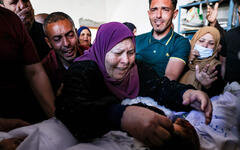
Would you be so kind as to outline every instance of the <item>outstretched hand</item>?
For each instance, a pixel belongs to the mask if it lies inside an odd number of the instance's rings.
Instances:
[[[217,80],[217,75],[218,71],[217,71],[214,66],[211,70],[209,67],[210,65],[208,64],[206,65],[205,65],[203,69],[202,68],[201,72],[198,65],[196,65],[196,78],[201,84],[202,85],[207,89],[207,88],[211,87],[212,83],[216,80]]]
[[[190,89],[186,91],[185,91],[183,95],[183,105],[189,105],[194,108],[203,112],[204,112],[205,116],[205,123],[208,124],[211,122],[212,114],[212,104],[207,94],[199,90],[194,90]]]
[[[134,137],[136,138],[147,145],[151,147],[156,147],[161,146],[167,141],[171,139],[171,134],[173,131],[173,125],[171,121],[166,116],[158,114],[148,109],[142,107],[136,106],[128,106],[125,110],[123,114],[123,116],[121,120],[122,129],[126,131]]]

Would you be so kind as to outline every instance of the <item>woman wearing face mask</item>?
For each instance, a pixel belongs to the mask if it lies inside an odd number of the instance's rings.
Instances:
[[[193,85],[196,89],[203,90],[208,93],[210,97],[218,94],[222,92],[224,85],[221,75],[221,65],[220,61],[216,59],[219,50],[220,34],[218,30],[216,28],[207,26],[198,30],[193,37],[191,41],[191,50],[189,58],[189,62],[188,67],[189,69],[183,76],[180,80],[180,83],[189,84]]]

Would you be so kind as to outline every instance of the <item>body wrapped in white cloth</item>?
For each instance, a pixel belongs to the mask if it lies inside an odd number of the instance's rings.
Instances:
[[[50,119],[37,124],[16,129],[9,132],[0,132],[0,140],[20,136],[27,136],[23,142],[18,146],[17,150],[145,150],[149,149],[140,142],[132,137],[128,136],[125,132],[117,131],[112,131],[108,133],[101,138],[96,139],[90,143],[78,143],[77,141],[63,124],[55,118]],[[235,82],[227,84],[222,95],[212,97],[211,99],[213,106],[213,115],[211,123],[208,125],[205,124],[205,118],[203,113],[198,111],[193,110],[187,114],[186,119],[193,125],[199,136],[201,148],[203,150],[240,150],[240,85]],[[154,100],[148,97],[138,97],[134,99],[125,99],[121,104],[128,105],[135,104],[140,102],[150,106],[156,107],[164,111],[167,116],[171,118],[177,115],[186,114],[185,112],[175,112],[157,104]]]

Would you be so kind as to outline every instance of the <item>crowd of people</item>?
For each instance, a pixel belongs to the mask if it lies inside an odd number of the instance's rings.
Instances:
[[[240,53],[237,40],[231,40],[240,36],[239,27],[226,31],[219,26],[217,19],[217,15],[219,3],[215,3],[214,7],[208,6],[206,18],[210,24],[198,30],[190,40],[174,31],[172,21],[178,15],[177,0],[149,0],[148,16],[153,29],[149,32],[140,35],[136,34],[137,29],[135,25],[129,22],[110,22],[100,25],[93,43],[91,38],[91,30],[86,26],[81,26],[77,29],[71,17],[63,12],[44,13],[35,15],[30,0],[15,0],[0,0],[0,42],[2,46],[0,53],[0,57],[2,72],[0,76],[0,88],[2,96],[0,114],[0,149],[7,150],[25,150],[29,149],[60,150],[100,150],[104,149],[125,150],[157,149],[170,150],[179,148],[192,150],[207,149],[205,150],[219,149],[240,150],[240,67]],[[237,8],[240,15],[240,2],[236,1]]]

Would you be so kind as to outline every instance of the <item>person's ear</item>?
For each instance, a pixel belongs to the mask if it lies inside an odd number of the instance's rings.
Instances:
[[[0,3],[0,7],[4,7],[4,5]]]
[[[178,13],[178,10],[176,9],[174,10],[173,19],[175,19]]]
[[[45,36],[45,40],[51,50],[53,48],[48,38],[46,37]]]
[[[149,19],[151,14],[150,10],[146,11],[148,12]]]

